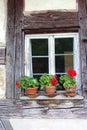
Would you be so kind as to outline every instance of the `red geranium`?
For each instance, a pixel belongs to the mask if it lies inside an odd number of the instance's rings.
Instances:
[[[55,85],[58,84],[57,77],[55,75],[51,80],[51,84]]]
[[[73,77],[77,75],[76,71],[71,69],[72,70],[68,70],[68,75],[72,76]]]
[[[20,87],[20,84],[17,80],[16,82],[16,86],[19,87]]]

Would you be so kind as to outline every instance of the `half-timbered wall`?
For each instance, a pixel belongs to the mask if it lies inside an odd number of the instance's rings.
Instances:
[[[80,45],[81,59],[81,63],[82,69],[81,67],[81,72],[85,71],[86,72],[87,71],[86,64],[87,60],[86,59],[87,47],[84,48],[84,45],[86,45],[87,39],[86,40],[87,32],[87,10],[87,6],[86,8],[87,3],[86,0],[78,0],[78,12],[76,11],[60,11],[62,12],[55,10],[44,11],[32,12],[26,12],[22,9],[24,9],[24,0],[8,0],[8,8],[7,27],[7,58],[6,56],[7,60],[7,83],[6,81],[7,89],[7,98],[18,98],[20,91],[20,89],[15,87],[15,83],[23,74],[24,76],[24,38],[25,34],[33,34],[42,33],[69,32],[79,32],[80,40]]]

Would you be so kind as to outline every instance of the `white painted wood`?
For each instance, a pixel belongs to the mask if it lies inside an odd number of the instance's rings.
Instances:
[[[30,75],[30,69],[29,64],[30,60],[28,60],[29,58],[29,38],[27,36],[25,39],[25,75]]]
[[[49,36],[49,73],[51,74],[55,74],[55,48],[54,37],[53,36]]]
[[[79,42],[79,38],[78,34],[75,34],[74,39],[74,44],[73,48],[74,52],[74,69],[76,70],[77,74],[76,78],[77,82],[77,89],[80,89],[81,87],[81,72],[80,59],[80,50],[79,46],[80,48]]]

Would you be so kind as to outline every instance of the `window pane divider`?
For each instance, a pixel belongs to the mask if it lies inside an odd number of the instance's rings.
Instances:
[[[42,75],[44,73],[33,73],[33,75]],[[47,72],[46,71],[46,73],[47,73]]]
[[[55,54],[55,56],[70,56],[75,55],[73,53],[71,54]]]
[[[48,56],[32,56],[32,58],[48,58]]]
[[[48,44],[49,48],[48,46],[49,50],[49,73],[51,74],[55,74],[55,43],[54,38],[55,37],[51,36],[50,35]]]

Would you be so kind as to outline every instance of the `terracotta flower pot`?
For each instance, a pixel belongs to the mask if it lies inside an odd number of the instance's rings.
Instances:
[[[46,86],[45,88],[45,92],[48,94],[55,94],[56,90],[56,86]]]
[[[73,86],[69,89],[65,87],[66,93],[65,91],[65,96],[67,96],[74,97],[76,94],[76,86]]]
[[[29,95],[33,95],[37,94],[38,90],[38,87],[34,87],[36,88],[26,88],[26,94]]]

